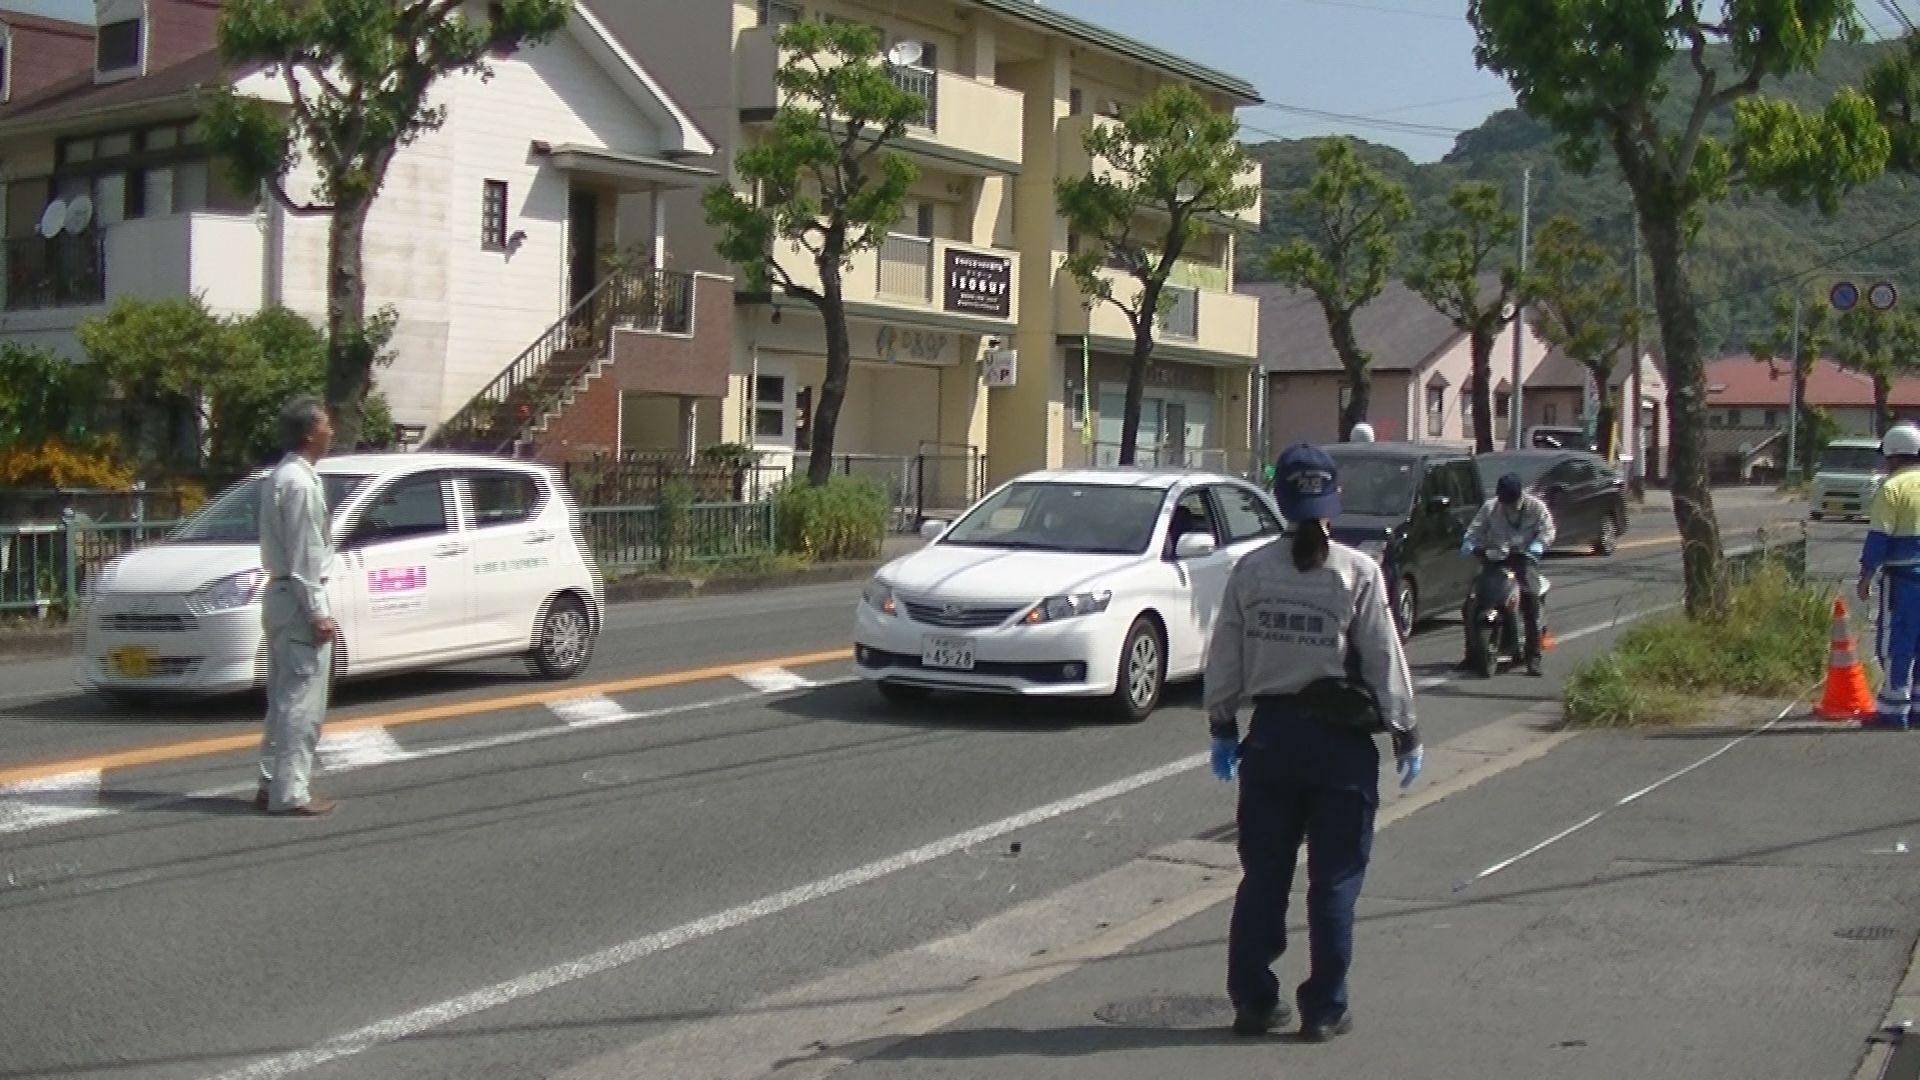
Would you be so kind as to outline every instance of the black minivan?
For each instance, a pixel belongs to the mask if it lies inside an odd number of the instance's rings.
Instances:
[[[1403,638],[1426,617],[1461,611],[1473,581],[1475,566],[1460,550],[1466,532],[1486,496],[1472,458],[1465,450],[1405,443],[1349,443],[1323,447],[1339,467],[1343,514],[1331,524],[1335,540],[1365,551],[1380,562],[1392,592],[1392,611]]]

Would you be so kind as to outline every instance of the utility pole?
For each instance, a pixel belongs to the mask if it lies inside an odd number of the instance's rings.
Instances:
[[[1525,322],[1524,305],[1517,303],[1512,325],[1513,334],[1511,383],[1512,391],[1509,409],[1509,447],[1517,449],[1524,447],[1524,388],[1522,374],[1522,342]],[[1522,201],[1519,240],[1519,270],[1523,281],[1528,266],[1531,167],[1526,165],[1523,169]]]
[[[1630,489],[1636,501],[1644,501],[1646,476],[1646,442],[1642,425],[1643,395],[1643,353],[1640,334],[1641,282],[1640,235],[1637,218],[1630,211],[1632,304],[1636,315],[1632,325],[1630,401],[1626,410],[1632,453],[1632,466],[1630,472]]]
[[[1790,400],[1788,442],[1788,459],[1786,471],[1786,481],[1789,486],[1799,483],[1800,461],[1797,449],[1801,388],[1800,336],[1802,312],[1802,298],[1799,292],[1795,291],[1790,337]]]

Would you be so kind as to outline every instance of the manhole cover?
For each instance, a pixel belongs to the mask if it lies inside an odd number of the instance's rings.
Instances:
[[[1864,926],[1846,928],[1835,931],[1835,936],[1847,940],[1861,942],[1868,942],[1892,940],[1899,936],[1900,931],[1896,927],[1886,926]]]
[[[1103,1023],[1118,1027],[1164,1030],[1204,1030],[1229,1026],[1234,1018],[1230,1003],[1223,997],[1195,995],[1173,995],[1133,999],[1109,1004],[1096,1010],[1095,1017]]]

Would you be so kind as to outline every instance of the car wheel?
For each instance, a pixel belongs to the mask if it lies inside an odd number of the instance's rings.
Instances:
[[[1109,710],[1115,719],[1127,722],[1136,722],[1150,715],[1158,703],[1164,683],[1166,661],[1163,640],[1156,624],[1150,618],[1142,617],[1135,621],[1127,633],[1118,661],[1116,688],[1109,702]]]
[[[932,692],[930,688],[909,685],[893,682],[881,682],[877,684],[879,693],[886,703],[897,708],[905,708],[924,704],[931,696]]]
[[[540,674],[549,679],[562,680],[575,677],[585,669],[593,651],[595,636],[591,621],[584,606],[577,597],[565,596],[552,602],[540,627],[539,643],[534,650],[533,660]]]
[[[1413,578],[1409,576],[1401,579],[1393,599],[1392,615],[1400,638],[1403,642],[1410,639],[1418,616],[1418,587]]]
[[[1598,532],[1592,546],[1593,555],[1604,557],[1613,555],[1617,550],[1620,531],[1618,516],[1613,512],[1608,512],[1601,520]]]

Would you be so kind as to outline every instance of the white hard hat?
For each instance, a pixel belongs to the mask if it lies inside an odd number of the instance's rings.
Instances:
[[[1884,435],[1881,446],[1883,457],[1920,457],[1920,428],[1910,423],[1902,423],[1890,428]]]
[[[1372,426],[1364,421],[1355,425],[1350,432],[1350,440],[1354,442],[1369,443],[1375,441],[1375,434]],[[1918,432],[1916,437],[1920,437]]]

